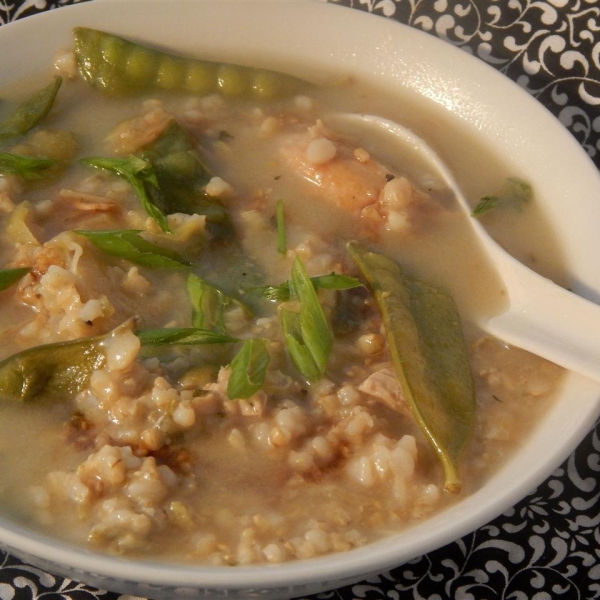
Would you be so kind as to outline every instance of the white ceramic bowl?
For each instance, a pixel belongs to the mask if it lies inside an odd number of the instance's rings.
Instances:
[[[568,132],[544,109],[517,86],[474,57],[428,35],[383,18],[321,2],[303,1],[276,2],[176,0],[162,1],[143,0],[95,1],[34,16],[0,29],[0,80],[3,85],[49,70],[55,52],[70,45],[72,26],[89,26],[153,43],[194,56],[286,70],[305,76],[309,73],[350,73],[391,94],[411,94],[438,108],[442,121],[460,127],[464,138],[494,151],[510,169],[532,182],[562,245],[575,290],[597,300],[600,296],[600,242],[595,224],[600,222],[600,180],[597,170]],[[411,529],[364,548],[307,561],[272,566],[232,567],[176,566],[108,557],[50,540],[0,518],[0,541],[7,550],[44,569],[106,589],[155,598],[288,598],[337,587],[393,567],[450,542],[485,524],[526,495],[564,460],[592,426],[600,411],[600,386],[574,375],[568,377],[559,398],[513,457],[481,489],[454,506]],[[431,143],[444,152],[444,140],[429,139]],[[457,164],[459,182],[467,176]]]

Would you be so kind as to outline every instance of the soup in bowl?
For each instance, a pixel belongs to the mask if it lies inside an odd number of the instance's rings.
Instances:
[[[524,207],[518,218],[542,221],[574,259],[568,270],[584,281],[595,275],[567,228],[552,229],[554,205],[569,188],[548,189],[552,168],[508,154],[518,122],[530,111],[543,123],[548,117],[520,91],[466,56],[451,73],[458,80],[471,70],[516,98],[523,114],[479,120],[490,99],[471,90],[443,89],[441,45],[407,29],[318,4],[178,3],[176,11],[144,2],[83,5],[8,27],[5,40],[35,32],[40,22],[55,28],[26,69],[31,78],[15,72],[3,92],[8,101],[0,129],[2,148],[2,360],[0,368],[4,542],[13,552],[47,568],[108,588],[160,598],[177,594],[289,596],[329,588],[398,563],[443,544],[489,520],[528,491],[572,449],[597,411],[597,386],[483,333],[474,323],[505,306],[504,286],[474,238],[469,219],[440,178],[411,153],[398,153],[366,135],[352,136],[337,128],[333,116],[348,112],[370,112],[407,123],[439,148],[474,202],[487,192],[507,201],[488,215],[500,235],[512,203]],[[306,47],[311,37],[341,36],[339,18],[360,29],[356,47],[379,32],[390,36],[377,59],[389,69],[373,77],[370,56],[348,58]],[[591,174],[580,182],[591,204],[598,177],[571,140],[553,121],[550,131]],[[406,45],[415,48],[412,60],[396,61]],[[458,139],[465,155],[443,154]],[[287,37],[300,17],[307,28]],[[270,22],[279,24],[271,37],[261,35]],[[563,437],[549,455],[547,440]],[[559,271],[560,258],[541,267]],[[583,411],[565,407],[575,397]],[[320,28],[307,27],[316,14]]]

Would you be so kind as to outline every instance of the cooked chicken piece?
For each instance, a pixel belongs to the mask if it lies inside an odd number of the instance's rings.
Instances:
[[[382,402],[390,408],[396,411],[405,412],[409,410],[401,390],[397,377],[392,369],[384,367],[373,373],[369,376],[359,385],[358,390],[371,396]]]

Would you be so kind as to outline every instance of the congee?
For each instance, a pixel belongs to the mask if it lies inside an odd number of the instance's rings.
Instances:
[[[395,155],[372,139],[336,129],[334,116],[355,91],[352,81],[317,87],[273,72],[175,57],[94,30],[76,29],[74,48],[61,53],[46,79],[4,91],[0,117],[0,331],[0,491],[3,514],[31,528],[108,553],[217,565],[274,563],[352,549],[408,527],[475,490],[521,440],[550,399],[562,373],[556,366],[486,336],[472,324],[475,316],[500,310],[505,300],[502,285],[472,238],[469,219],[437,176],[414,159]],[[513,193],[528,196],[527,185],[513,180]]]

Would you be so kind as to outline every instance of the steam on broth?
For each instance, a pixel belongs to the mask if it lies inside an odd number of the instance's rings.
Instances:
[[[302,88],[277,96],[278,75],[209,65],[228,74],[231,87],[172,94],[140,84],[135,97],[108,97],[87,84],[122,85],[88,62],[88,46],[78,38],[80,67],[88,82],[72,71],[74,56],[67,52],[57,62],[66,78],[49,113],[23,132],[6,116],[0,154],[53,160],[33,167],[35,175],[5,170],[0,174],[2,275],[7,287],[0,293],[2,342],[0,370],[0,487],[3,511],[18,521],[102,551],[200,563],[233,565],[292,560],[351,549],[418,522],[477,488],[506,457],[549,402],[562,372],[555,366],[482,334],[472,323],[476,316],[499,310],[505,301],[502,285],[475,242],[467,219],[442,183],[411,155],[400,156],[377,139],[357,139],[328,125],[328,115],[354,105],[368,108],[368,93],[358,86]],[[159,66],[166,57],[95,33],[103,44],[163,78],[182,78],[183,60],[165,75]],[[410,373],[417,364],[424,365],[417,379],[434,397],[422,400]],[[397,269],[397,280],[377,292],[380,282]],[[448,434],[433,422],[452,415]],[[430,328],[434,336],[422,342],[418,337]],[[396,320],[399,304],[407,320]],[[436,360],[456,367],[443,370]]]

